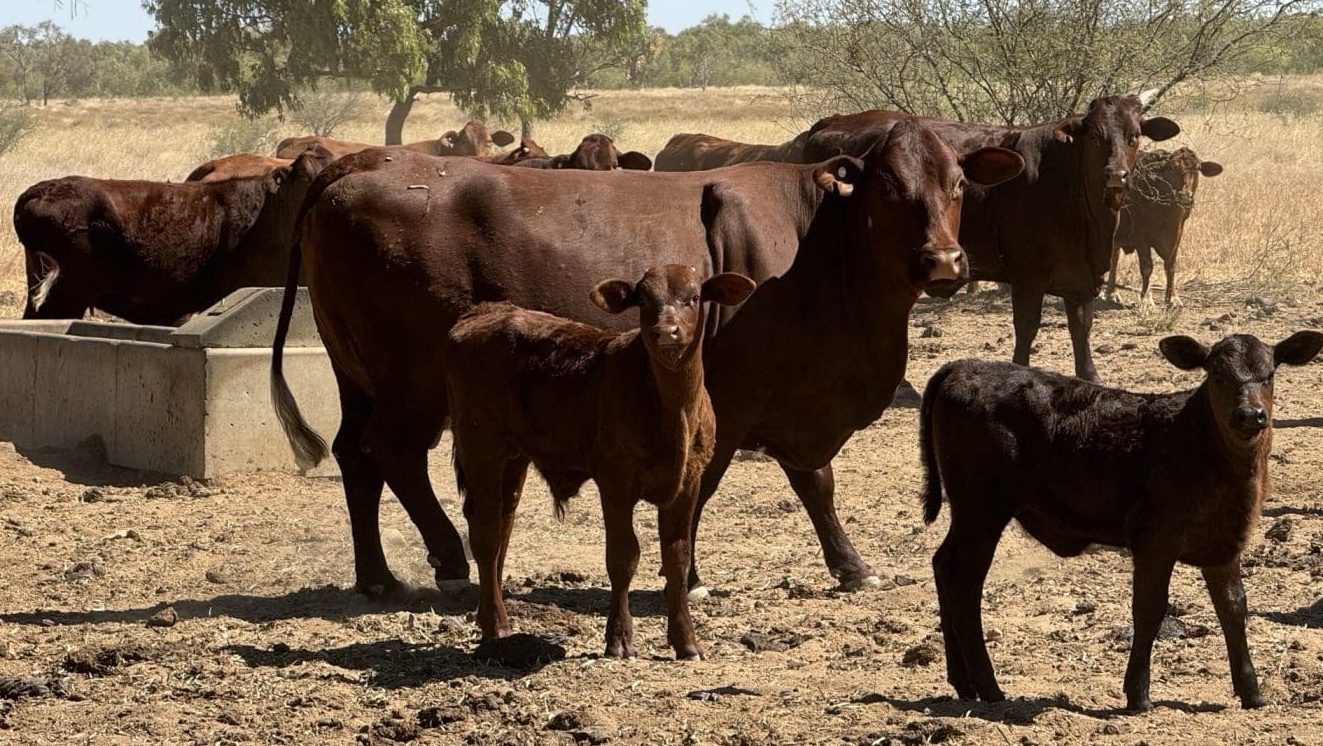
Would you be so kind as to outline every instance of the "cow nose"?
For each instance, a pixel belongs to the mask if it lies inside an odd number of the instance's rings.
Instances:
[[[946,248],[929,248],[924,251],[924,261],[927,271],[927,278],[928,282],[947,281],[957,281],[965,279],[966,272],[964,268],[964,253],[960,247],[950,247]]]
[[[1124,169],[1107,169],[1107,178],[1108,186],[1117,187],[1125,187],[1128,182],[1128,171]]]
[[[1234,424],[1239,428],[1246,431],[1257,432],[1265,429],[1268,425],[1268,417],[1265,408],[1260,406],[1246,406],[1237,409],[1234,416]]]
[[[659,341],[667,343],[678,342],[680,338],[678,325],[668,325],[664,324],[657,327],[657,336]]]

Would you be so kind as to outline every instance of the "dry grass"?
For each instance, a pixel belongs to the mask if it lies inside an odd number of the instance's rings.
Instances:
[[[1317,213],[1312,165],[1323,155],[1323,118],[1290,116],[1260,110],[1267,94],[1323,98],[1323,78],[1299,78],[1265,84],[1229,102],[1209,105],[1207,100],[1189,102],[1174,111],[1185,130],[1177,141],[1226,166],[1224,176],[1202,181],[1198,208],[1187,229],[1179,276],[1186,302],[1195,306],[1237,303],[1253,293],[1289,299],[1312,285],[1312,270],[1323,256],[1323,219]],[[180,179],[207,158],[217,131],[235,119],[233,100],[226,97],[92,100],[56,105],[38,111],[38,130],[13,152],[0,158],[0,203],[11,204],[23,189],[41,179],[76,173],[112,178]],[[664,89],[640,92],[601,92],[586,106],[575,106],[554,120],[538,124],[534,136],[552,152],[568,152],[583,134],[599,130],[614,136],[623,147],[653,154],[676,132],[705,132],[751,142],[783,142],[808,124],[776,89],[750,88],[695,90]],[[0,317],[18,314],[23,290],[21,249],[8,223],[0,232]],[[422,99],[407,123],[405,140],[432,138],[467,119],[445,97],[435,96]],[[377,99],[364,107],[366,117],[346,124],[338,133],[343,138],[378,143],[388,103]],[[1123,260],[1122,283],[1138,280],[1133,258]],[[301,134],[293,123],[279,124],[279,136]]]

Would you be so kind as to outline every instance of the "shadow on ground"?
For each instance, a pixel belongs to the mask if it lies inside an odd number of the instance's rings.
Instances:
[[[396,639],[373,641],[320,650],[291,648],[279,645],[269,649],[246,645],[228,645],[221,650],[242,658],[250,667],[283,668],[310,662],[324,662],[339,668],[364,672],[369,676],[366,685],[389,689],[414,688],[431,682],[446,681],[471,676],[488,679],[511,680],[520,678],[541,669],[545,663],[528,668],[510,668],[480,664],[471,653],[449,645],[411,643]]]
[[[1090,708],[1073,703],[1063,697],[1014,698],[1000,703],[989,703],[961,700],[946,696],[908,700],[873,694],[869,701],[884,702],[903,711],[916,712],[934,716],[958,718],[971,717],[993,722],[1015,725],[1031,725],[1043,713],[1054,710],[1061,710],[1098,719],[1111,719],[1135,714],[1120,708]],[[1155,707],[1176,710],[1188,713],[1202,713],[1219,712],[1226,709],[1226,705],[1209,703],[1192,704],[1167,700],[1154,702]]]

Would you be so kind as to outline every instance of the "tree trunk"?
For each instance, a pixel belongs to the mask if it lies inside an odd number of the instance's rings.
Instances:
[[[526,118],[521,118],[521,139],[528,139],[532,137],[533,129],[533,122]]]
[[[388,115],[385,126],[385,145],[397,145],[402,144],[402,134],[405,121],[416,99],[412,90],[404,99],[395,101]]]

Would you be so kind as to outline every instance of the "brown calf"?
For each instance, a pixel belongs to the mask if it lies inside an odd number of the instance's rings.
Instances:
[[[696,171],[713,169],[746,162],[768,161],[802,163],[803,149],[809,134],[807,130],[788,142],[777,145],[747,144],[704,134],[678,134],[670,138],[662,150],[657,153],[655,167],[657,171]]]
[[[264,177],[272,171],[292,163],[292,159],[280,158],[249,153],[243,153],[223,157],[206,162],[195,169],[185,178],[186,182],[211,182],[237,178]]]
[[[493,132],[483,123],[475,120],[469,122],[459,131],[448,131],[435,140],[426,140],[397,146],[431,155],[446,156],[487,156],[491,154],[493,145],[503,147],[514,142],[515,138],[511,133],[501,130]],[[276,157],[293,158],[312,145],[321,145],[338,158],[379,145],[340,140],[328,137],[310,136],[285,138],[277,147]]]
[[[1058,556],[1077,556],[1092,543],[1129,548],[1133,555],[1133,642],[1124,681],[1128,710],[1150,710],[1149,685],[1152,646],[1167,609],[1170,577],[1177,561],[1201,568],[1227,644],[1234,690],[1247,709],[1264,705],[1245,639],[1246,604],[1239,561],[1269,488],[1268,461],[1272,438],[1273,372],[1281,364],[1304,365],[1323,348],[1323,332],[1301,331],[1272,347],[1249,335],[1231,335],[1210,348],[1186,336],[1165,337],[1159,345],[1168,361],[1184,370],[1203,369],[1208,375],[1198,388],[1163,395],[1131,393],[1012,364],[973,360],[956,361],[941,368],[927,385],[920,416],[921,453],[928,479],[923,499],[925,523],[937,519],[944,489],[951,506],[951,526],[933,560],[947,660],[947,678],[962,699],[1003,700],[984,642],[980,605],[983,584],[1004,527],[1013,519]]]
[[[1113,247],[1107,293],[1107,298],[1115,300],[1117,271],[1121,251],[1138,254],[1142,283],[1140,302],[1151,303],[1149,288],[1153,268],[1152,249],[1163,259],[1166,278],[1166,303],[1169,308],[1180,305],[1175,279],[1176,262],[1185,224],[1191,213],[1200,175],[1211,177],[1219,175],[1224,167],[1213,161],[1201,161],[1191,149],[1183,147],[1174,152],[1158,149],[1140,153],[1135,176],[1125,205],[1122,209]]]
[[[504,637],[511,632],[502,597],[503,566],[520,492],[530,461],[548,481],[559,514],[588,478],[598,483],[606,529],[606,559],[613,592],[607,627],[606,655],[634,658],[633,627],[627,595],[640,555],[632,515],[639,499],[657,506],[668,612],[668,638],[679,659],[701,658],[689,617],[686,575],[690,561],[690,527],[702,474],[713,454],[716,424],[704,383],[701,347],[704,336],[703,301],[738,306],[755,290],[753,280],[736,273],[722,273],[704,282],[692,266],[667,265],[649,269],[637,284],[610,279],[594,287],[590,300],[612,315],[637,307],[641,326],[621,334],[505,303],[482,303],[458,321],[448,337],[447,395],[451,403],[455,469],[480,580],[478,619],[484,638]]]
[[[591,134],[584,137],[573,153],[547,158],[527,158],[519,160],[515,165],[532,168],[555,169],[570,169],[596,171],[609,171],[621,169],[646,171],[651,169],[652,161],[645,155],[636,151],[620,152],[616,147],[612,138],[603,134]]]

